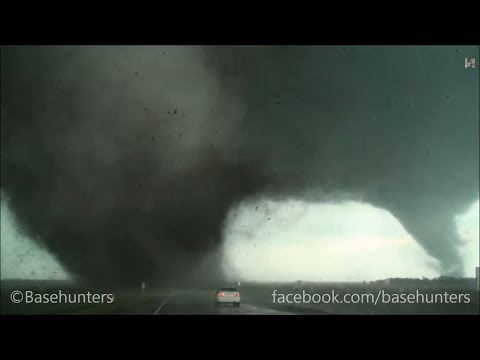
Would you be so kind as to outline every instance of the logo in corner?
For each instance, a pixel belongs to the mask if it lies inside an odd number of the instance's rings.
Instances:
[[[475,67],[475,58],[471,57],[466,57],[465,60],[465,66],[466,70],[467,68],[474,69]]]

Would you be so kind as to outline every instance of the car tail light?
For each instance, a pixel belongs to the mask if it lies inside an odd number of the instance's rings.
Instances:
[[[220,292],[219,294],[218,292],[218,297],[224,297],[225,296],[224,292]]]
[[[241,295],[238,293],[239,292],[235,293],[235,295],[233,296],[238,297]]]

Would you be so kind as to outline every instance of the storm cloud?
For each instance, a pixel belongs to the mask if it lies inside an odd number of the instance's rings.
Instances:
[[[1,63],[1,187],[24,232],[47,247],[71,273],[93,283],[131,283],[146,279],[165,281],[173,276],[187,275],[205,255],[214,254],[222,242],[225,222],[230,209],[249,198],[298,199],[310,202],[345,198],[368,202],[391,212],[428,253],[439,260],[445,274],[461,274],[462,266],[454,218],[478,198],[479,147],[478,134],[479,114],[478,69],[464,69],[463,57],[478,57],[478,47],[445,47],[254,46],[250,47],[150,46],[2,46]],[[210,256],[207,276],[220,276],[220,261]]]

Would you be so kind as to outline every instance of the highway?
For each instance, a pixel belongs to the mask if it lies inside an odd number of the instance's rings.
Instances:
[[[145,289],[130,290],[96,289],[78,287],[71,284],[38,282],[25,284],[19,282],[11,281],[2,283],[0,313],[13,315],[18,314],[35,314],[44,315],[53,314],[76,315],[148,315],[152,316],[165,315],[292,315],[306,312],[295,307],[272,303],[271,289],[259,287],[240,289],[241,303],[240,307],[235,307],[230,304],[214,305],[214,288],[162,288],[152,287]],[[27,292],[45,296],[55,296],[59,299],[59,292],[64,298],[67,294],[72,297],[88,294],[109,294],[113,295],[113,301],[107,301],[98,303],[82,303],[60,302],[31,302],[21,301],[17,303],[12,302],[11,293],[20,293],[25,297]],[[307,312],[326,313],[316,309]]]
[[[206,291],[194,291],[178,290],[165,294],[152,296],[135,306],[132,306],[126,309],[120,309],[111,313],[116,314],[154,315],[291,315],[291,313],[242,302],[240,307],[234,307],[229,304],[224,304],[220,306],[214,306],[213,301],[213,295]]]
[[[254,284],[240,288],[241,300],[240,308],[229,305],[213,306],[215,287],[192,288],[188,287],[183,288],[149,287],[145,289],[95,289],[63,283],[3,281],[0,293],[0,312],[3,315],[27,314],[44,315],[56,314],[63,315],[146,315],[152,316],[165,315],[308,315],[363,314],[479,314],[478,291],[470,286],[461,288],[435,287],[420,288],[422,293],[428,294],[457,293],[468,295],[470,301],[462,303],[391,303],[342,303],[338,304],[286,303],[272,300],[272,291],[277,287],[279,293],[295,293],[299,291],[295,286],[284,286],[264,284]],[[384,290],[379,287],[352,285],[348,287],[338,284],[335,288],[340,295],[348,293],[361,294]],[[114,295],[105,302],[67,301],[57,301],[68,296],[68,300],[82,295],[84,300],[86,293],[91,294]],[[332,285],[308,289],[312,293],[326,294],[332,291]],[[33,294],[41,296],[42,301],[26,301],[27,292]],[[390,287],[388,294],[403,294],[407,293],[404,289]],[[12,300],[11,294],[16,294],[15,300],[22,296],[23,301],[16,302]],[[412,294],[420,289],[413,287],[407,292]]]

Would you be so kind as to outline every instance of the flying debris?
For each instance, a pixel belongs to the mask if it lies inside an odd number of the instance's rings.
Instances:
[[[332,193],[355,197],[391,212],[430,255],[439,260],[444,274],[462,274],[454,217],[478,197],[479,150],[478,137],[478,77],[470,76],[448,47],[348,47],[348,52],[334,46],[234,46],[177,46],[168,48],[144,46],[2,46],[1,57],[1,190],[6,193],[23,232],[45,245],[70,273],[90,283],[129,284],[137,288],[141,282],[163,281],[192,274],[199,261],[211,254],[207,276],[218,276],[225,221],[230,210],[249,198],[299,199],[310,202],[332,201]],[[139,104],[154,117],[178,105],[189,117],[168,116],[152,123],[150,116],[138,116]],[[285,107],[267,100],[277,95],[283,99],[301,98]],[[65,95],[59,96],[52,80],[61,77]],[[478,58],[478,47],[465,47],[462,51]],[[107,92],[91,92],[100,84],[110,84]],[[463,95],[452,101],[445,101],[445,93]],[[140,65],[128,59],[144,59]],[[299,143],[303,151],[291,151]],[[415,99],[415,110],[408,105]],[[426,143],[431,151],[425,155]]]

